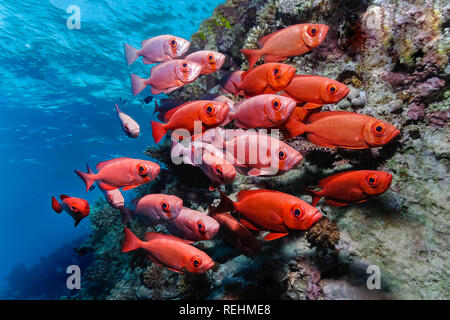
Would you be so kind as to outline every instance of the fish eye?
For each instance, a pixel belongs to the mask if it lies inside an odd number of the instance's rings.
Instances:
[[[76,204],[72,204],[71,206],[71,210],[77,212],[78,210],[78,208],[74,205]]]
[[[312,27],[308,28],[308,33],[311,37],[315,37],[317,34],[317,28],[315,27]]]
[[[332,95],[336,94],[338,90],[336,86],[335,85],[331,85],[329,86],[328,86],[327,90],[330,95]]]
[[[372,133],[376,136],[382,136],[385,132],[386,131],[386,127],[384,123],[382,122],[376,122],[372,127]]]
[[[213,105],[212,104],[208,104],[204,107],[205,113],[209,116],[213,116],[215,112],[215,109]]]
[[[281,75],[281,71],[279,66],[275,66],[273,70],[273,75],[277,80]]]
[[[146,165],[144,164],[138,164],[137,167],[137,171],[140,176],[144,176],[148,174],[148,169]]]
[[[129,130],[128,126],[124,126],[125,131],[129,132]]]
[[[222,168],[218,165],[216,168],[216,172],[219,177],[223,177],[223,173]]]
[[[170,41],[170,45],[172,48],[176,48],[177,46],[177,41],[175,39],[171,39]]]
[[[170,211],[170,205],[165,201],[163,201],[160,206],[161,206],[161,208],[165,213],[166,211],[166,213]]]
[[[203,223],[204,222],[199,221],[197,225],[199,232],[204,233],[206,232],[206,229]]]
[[[113,198],[111,194],[108,196],[109,201],[112,202],[113,200]]]
[[[201,258],[198,256],[194,256],[191,260],[191,264],[195,269],[199,268],[202,262]]]
[[[185,62],[181,65],[181,71],[183,72],[187,72],[189,69],[189,64]]]
[[[213,55],[209,55],[208,58],[208,62],[211,64],[215,63],[215,57]]]
[[[294,207],[293,207],[291,211],[292,216],[296,219],[300,219],[303,218],[304,213],[304,209],[302,207],[298,206]]]
[[[272,102],[272,106],[274,110],[279,110],[281,106],[281,104],[278,98],[275,98]]]
[[[278,156],[279,154],[279,159],[281,160],[285,160],[287,156],[287,154],[284,150],[280,150]]]
[[[370,174],[366,177],[366,181],[370,188],[371,187],[375,187],[379,184],[379,180],[376,174]]]

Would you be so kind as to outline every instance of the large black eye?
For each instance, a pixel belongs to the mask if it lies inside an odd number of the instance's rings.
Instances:
[[[185,62],[182,66],[183,68],[187,68],[187,64]]]
[[[197,226],[198,226],[198,228],[199,232],[204,233],[206,231],[205,228],[204,224],[201,222],[199,222]]]
[[[299,209],[295,209],[294,211],[294,215],[295,217],[299,217],[301,215],[301,211]]]
[[[161,203],[161,208],[164,212],[168,212],[170,208],[170,207],[168,203],[164,201],[164,202]]]
[[[377,126],[376,129],[376,131],[380,133],[381,132],[383,131],[383,127],[379,126]]]
[[[330,90],[333,94],[336,90],[336,88],[335,87],[331,87]]]
[[[198,267],[200,263],[198,260],[194,260],[193,262],[193,266],[196,268],[198,268]]]
[[[286,159],[286,153],[282,150],[280,150],[279,153],[279,159],[282,160]]]
[[[314,35],[318,32],[317,31],[316,28],[312,28],[311,30],[311,34]]]
[[[223,173],[222,169],[218,166],[216,169],[216,171],[217,175],[221,177],[222,175],[223,177]]]
[[[72,211],[77,211],[78,210],[73,204],[71,207]]]

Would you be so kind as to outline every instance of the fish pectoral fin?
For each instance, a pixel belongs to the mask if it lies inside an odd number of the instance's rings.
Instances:
[[[110,185],[104,182],[100,181],[99,183],[98,181],[98,185],[100,189],[108,191],[117,189],[119,188]]]
[[[289,234],[287,233],[278,233],[272,232],[268,234],[264,237],[265,242],[266,241],[269,241],[277,239],[285,236]]]
[[[123,187],[123,189],[121,190],[125,191],[135,188],[141,185],[139,184],[135,184],[137,185],[134,185]]]
[[[338,207],[342,207],[347,206],[350,204],[348,203],[339,202],[334,200],[326,199],[326,203],[332,206]]]
[[[247,173],[250,176],[259,176],[272,175],[274,174],[273,170],[269,170],[253,168]]]
[[[183,274],[181,273],[184,273],[178,270],[175,270],[175,269],[167,267],[167,269],[168,269],[175,272]]]
[[[319,136],[318,135],[309,133],[308,135],[307,133],[307,139],[311,142],[315,144],[324,147],[331,148],[335,148],[338,146],[329,144],[326,140]]]
[[[310,103],[308,102],[304,104],[303,107],[304,108],[309,111],[312,110],[318,109],[322,107],[323,106],[322,104]]]
[[[255,226],[250,222],[247,220],[243,218],[240,218],[239,221],[240,223],[249,229],[256,231],[260,231],[260,229]]]

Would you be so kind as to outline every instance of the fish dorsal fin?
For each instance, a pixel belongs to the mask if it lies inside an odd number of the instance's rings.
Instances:
[[[165,122],[169,122],[172,116],[179,110],[183,107],[184,107],[186,103],[183,104],[178,106],[166,112],[164,116],[164,120]]]
[[[245,79],[245,77],[254,69],[249,69],[251,70],[244,71],[241,75],[241,81]],[[237,87],[235,83],[234,82],[233,80],[233,84]]]
[[[319,181],[318,186],[323,189],[328,183],[340,177],[349,173],[349,171],[345,171],[345,172],[338,173],[328,177],[324,178]]]
[[[60,199],[63,200],[71,197],[67,196],[69,195],[62,194],[64,195],[60,195]]]
[[[129,159],[125,157],[120,157],[118,158],[117,158],[101,162],[96,165],[96,169],[99,171],[106,166],[116,162],[124,161],[122,160]]]
[[[315,121],[320,120],[327,117],[340,115],[343,116],[356,115],[354,114],[363,116],[362,114],[354,113],[355,112],[341,111],[328,111],[324,112],[320,112],[311,114],[308,118],[308,123],[314,122]]]
[[[264,237],[265,242],[266,241],[269,241],[277,239],[285,236],[289,234],[287,233],[278,233],[272,232],[268,234]]]
[[[274,36],[284,30],[285,29],[281,29],[281,30],[276,31],[265,36],[260,39],[259,39],[258,43],[260,48],[262,48],[267,41]]]
[[[275,193],[278,191],[260,189],[262,190],[244,190],[240,191],[237,195],[237,198],[238,202],[239,202],[250,196],[253,196],[258,194],[271,193]]]

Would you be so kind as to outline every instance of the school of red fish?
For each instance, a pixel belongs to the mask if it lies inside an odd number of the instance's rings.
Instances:
[[[358,113],[342,111],[320,111],[323,105],[337,103],[346,97],[350,90],[345,84],[317,75],[297,75],[294,67],[280,62],[287,58],[303,54],[312,50],[326,38],[329,27],[322,24],[305,23],[290,26],[265,36],[259,40],[259,50],[240,50],[250,63],[247,71],[235,70],[221,80],[222,91],[226,94],[245,97],[237,103],[223,95],[209,95],[190,102],[162,98],[159,105],[155,102],[155,113],[161,122],[151,121],[154,142],[159,143],[168,132],[172,133],[171,157],[186,164],[199,167],[211,181],[210,190],[218,190],[221,201],[217,207],[210,206],[208,214],[185,207],[182,199],[175,195],[149,194],[134,200],[128,208],[120,190],[125,191],[150,182],[158,176],[161,166],[151,161],[121,157],[98,163],[94,172],[87,165],[87,172],[75,171],[85,184],[87,192],[98,187],[112,207],[120,210],[124,226],[132,219],[137,219],[146,226],[164,224],[172,235],[150,232],[141,240],[125,227],[122,252],[126,252],[143,248],[150,261],[177,272],[205,273],[214,266],[213,260],[204,252],[193,246],[194,242],[213,239],[218,234],[237,251],[251,258],[261,253],[262,242],[258,236],[263,231],[265,242],[276,239],[298,230],[308,230],[322,218],[322,214],[316,207],[322,197],[330,206],[346,206],[367,201],[371,197],[384,193],[392,183],[392,174],[385,172],[368,170],[346,171],[324,178],[317,183],[320,190],[304,190],[312,196],[312,205],[293,195],[273,190],[244,190],[239,192],[234,202],[221,190],[221,186],[232,183],[238,174],[253,176],[278,176],[298,167],[304,158],[300,153],[272,133],[279,129],[287,139],[302,135],[312,143],[325,148],[368,149],[385,145],[399,136],[400,131],[390,124],[378,119]],[[174,91],[196,80],[199,76],[216,72],[225,63],[225,55],[218,52],[203,50],[186,55],[190,47],[190,41],[171,35],[162,35],[142,41],[140,50],[125,43],[126,64],[131,65],[141,56],[143,64],[156,64],[147,79],[130,73],[132,93],[136,95],[149,86],[153,95]],[[75,220],[75,227],[90,214],[89,203],[82,199],[61,194],[60,202],[52,196],[52,208],[58,213],[65,211]],[[140,131],[139,124],[116,105],[116,112],[122,129],[129,138],[138,138]],[[233,123],[236,129],[223,129],[228,123]],[[256,66],[261,57],[265,63]]]

